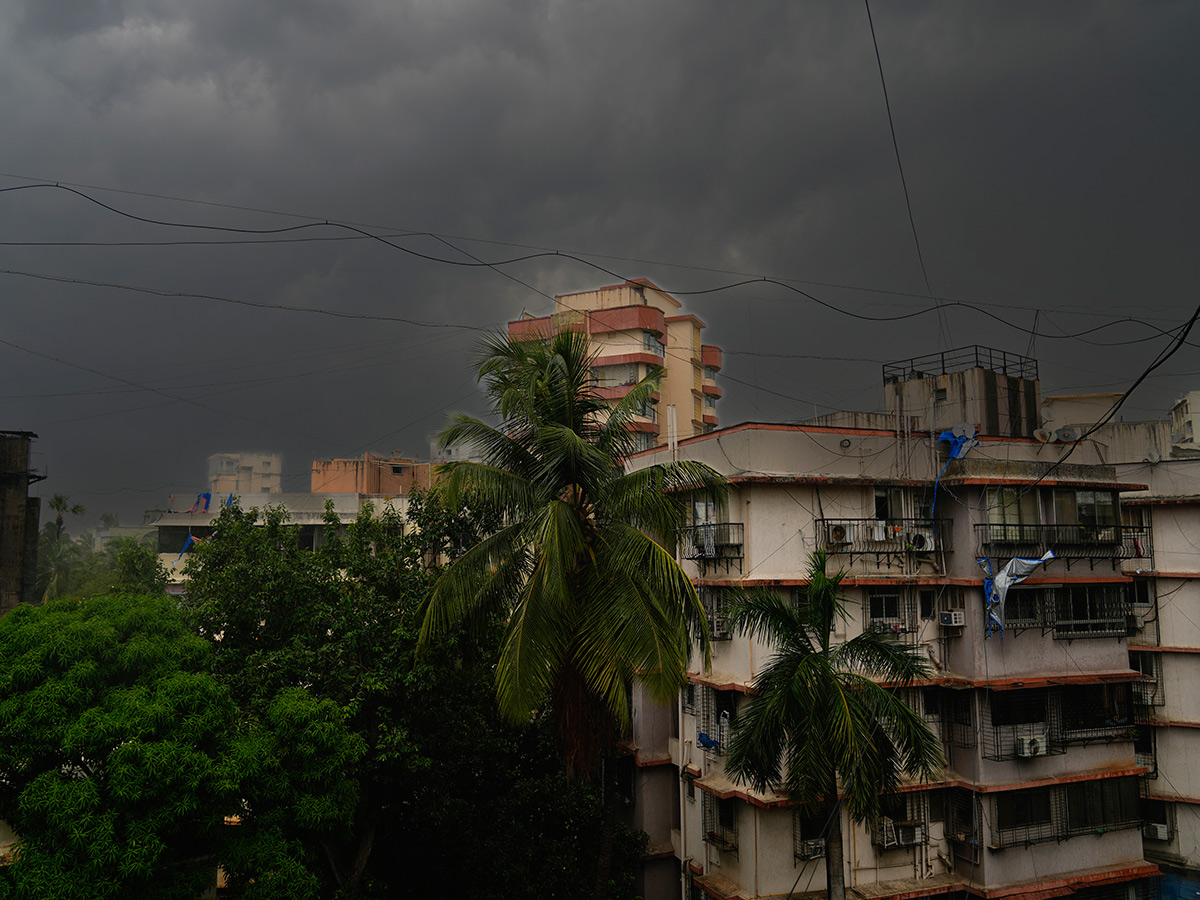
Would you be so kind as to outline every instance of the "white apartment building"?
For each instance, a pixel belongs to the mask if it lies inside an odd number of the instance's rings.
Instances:
[[[1130,667],[1144,674],[1142,683],[1135,684],[1136,751],[1139,762],[1148,768],[1141,791],[1145,856],[1163,870],[1162,894],[1171,900],[1191,900],[1200,894],[1200,747],[1200,693],[1192,690],[1200,681],[1200,447],[1185,439],[1181,419],[1197,408],[1200,392],[1190,392],[1174,405],[1167,419],[1145,422],[1113,422],[1098,429],[1090,438],[1123,478],[1148,484],[1148,489],[1122,495],[1123,521],[1151,529],[1155,537],[1152,565],[1141,566],[1135,582],[1139,601],[1130,620]],[[1081,434],[1101,419],[1120,395],[1061,395],[1045,398],[1044,413]]]
[[[631,822],[652,838],[640,885],[646,898],[779,898],[825,891],[823,825],[795,815],[780,795],[752,791],[724,774],[728,732],[771,648],[730,631],[725,615],[727,589],[735,584],[802,592],[809,554],[822,547],[832,566],[844,568],[850,618],[834,635],[840,640],[872,628],[918,647],[931,661],[932,677],[905,692],[942,738],[947,765],[936,782],[906,784],[878,823],[843,822],[848,894],[870,900],[968,896],[1028,900],[1077,895],[1083,900],[1145,900],[1157,892],[1159,867],[1143,853],[1143,787],[1151,769],[1140,727],[1151,681],[1130,665],[1130,626],[1152,620],[1157,528],[1124,498],[1146,492],[1146,478],[1122,478],[1094,442],[1084,442],[1058,467],[1068,444],[1041,442],[1037,372],[1034,361],[977,347],[884,367],[888,413],[835,415],[799,424],[743,424],[679,441],[677,457],[705,462],[728,477],[733,491],[724,510],[698,504],[678,548],[702,595],[714,640],[712,669],[694,668],[678,707],[667,710],[635,695],[627,771]],[[1003,634],[986,634],[982,557],[997,571],[1012,557],[1039,557],[1049,548],[1057,555],[1009,593]],[[963,421],[977,432],[978,444],[954,461],[937,435]],[[633,468],[671,458],[661,446],[630,459]]]

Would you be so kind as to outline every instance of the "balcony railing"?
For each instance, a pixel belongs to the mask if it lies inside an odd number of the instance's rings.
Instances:
[[[944,519],[904,518],[900,519],[820,519],[816,522],[818,542],[830,554],[848,554],[909,555],[918,556],[951,551],[950,521]]]
[[[1052,550],[1057,557],[1068,560],[1098,560],[1149,559],[1153,554],[1152,530],[1148,526],[1061,524],[1044,525],[987,523],[974,525],[981,555],[995,557],[1035,557],[1043,555],[1046,550]]]
[[[707,523],[684,527],[679,534],[681,554],[683,558],[697,561],[701,568],[702,572],[713,566],[721,566],[727,570],[735,564],[740,568],[744,553],[744,523]]]

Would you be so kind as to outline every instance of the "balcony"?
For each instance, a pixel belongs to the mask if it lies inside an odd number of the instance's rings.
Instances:
[[[1065,560],[1069,569],[1074,561],[1087,561],[1093,568],[1097,561],[1110,561],[1115,570],[1119,560],[1151,559],[1154,551],[1150,526],[1062,524],[1044,525],[987,523],[974,525],[980,555],[998,559],[1016,557],[1037,558],[1051,549],[1058,558]]]
[[[707,523],[684,527],[679,534],[681,554],[683,558],[697,561],[703,576],[711,569],[721,568],[728,573],[734,566],[740,572],[742,567],[744,540],[744,523]]]
[[[931,520],[923,518],[899,519],[820,519],[816,521],[818,540],[829,555],[844,554],[853,558],[860,555],[874,555],[879,563],[888,557],[927,557],[952,550],[950,520]]]

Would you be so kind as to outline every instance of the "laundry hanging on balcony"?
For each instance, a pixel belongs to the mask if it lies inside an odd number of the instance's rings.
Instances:
[[[979,558],[977,562],[987,574],[984,580],[986,620],[986,638],[996,632],[1000,632],[1002,641],[1005,621],[1005,604],[1008,591],[1015,585],[1023,581],[1041,565],[1055,558],[1053,550],[1048,550],[1039,558],[1013,558],[993,577],[990,557]]]

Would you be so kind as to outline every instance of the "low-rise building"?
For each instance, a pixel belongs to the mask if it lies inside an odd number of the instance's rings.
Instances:
[[[282,491],[282,459],[279,453],[239,452],[214,454],[208,457],[208,471],[209,489],[214,495],[271,493],[276,495]]]

